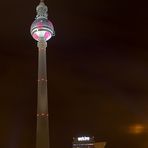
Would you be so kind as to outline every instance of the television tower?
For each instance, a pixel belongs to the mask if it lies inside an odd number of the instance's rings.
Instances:
[[[37,41],[38,53],[38,82],[37,109],[37,123],[36,144],[36,148],[49,148],[49,136],[48,111],[48,105],[47,86],[47,80],[46,61],[46,52],[47,42],[53,35],[54,37],[54,28],[52,24],[48,19],[48,9],[43,0],[41,0],[39,4],[36,8],[36,10],[37,14],[35,19],[31,26],[30,31],[33,38]]]

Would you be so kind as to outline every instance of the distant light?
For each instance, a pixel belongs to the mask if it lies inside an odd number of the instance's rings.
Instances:
[[[85,137],[78,137],[78,141],[89,141],[90,139],[90,137],[83,136]]]
[[[131,126],[129,129],[130,133],[135,134],[139,134],[144,132],[145,128],[144,126],[140,124],[138,124]]]

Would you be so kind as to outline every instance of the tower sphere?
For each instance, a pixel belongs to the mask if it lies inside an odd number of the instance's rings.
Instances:
[[[30,31],[32,36],[35,40],[39,41],[40,38],[44,38],[47,42],[54,34],[54,29],[53,25],[48,19],[44,18],[39,18],[37,19],[32,23]]]
[[[44,4],[43,0],[41,0],[39,4],[36,8],[36,12],[37,12],[36,18],[32,24],[30,30],[32,36],[35,40],[39,41],[41,38],[45,40],[46,41],[48,41],[53,35],[54,37],[54,28],[52,22],[47,19],[48,14],[47,13],[48,9],[46,5]]]

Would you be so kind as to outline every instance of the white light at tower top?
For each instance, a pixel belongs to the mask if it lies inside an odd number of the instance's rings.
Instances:
[[[54,37],[54,29],[53,25],[51,21],[49,21],[47,17],[48,17],[48,9],[46,5],[45,5],[43,1],[41,1],[39,5],[36,8],[37,14],[35,20],[32,24],[30,30],[32,37],[37,41],[41,40],[39,39],[45,39],[43,40],[48,41],[53,35]]]

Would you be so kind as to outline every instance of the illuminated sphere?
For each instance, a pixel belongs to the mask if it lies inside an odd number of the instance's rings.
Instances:
[[[37,41],[39,41],[40,38],[44,38],[46,42],[47,41],[53,36],[54,36],[54,29],[53,25],[48,19],[44,18],[39,18],[35,20],[32,24],[30,30],[32,37]]]

